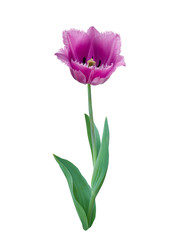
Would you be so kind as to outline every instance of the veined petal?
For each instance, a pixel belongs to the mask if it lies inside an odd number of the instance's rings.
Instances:
[[[98,68],[96,67],[92,75],[92,78],[100,77],[101,78],[105,78],[110,76],[111,75],[114,68],[114,65],[112,64],[109,66],[105,66],[107,67],[103,66]]]
[[[94,60],[95,58],[94,50],[93,48],[93,44],[94,38],[100,35],[100,34],[96,29],[96,28],[92,26],[93,27],[90,27],[87,31],[88,36],[89,34],[90,42],[90,46],[89,51],[87,57],[87,59],[91,59],[93,57]]]
[[[95,67],[88,67],[88,66],[87,64],[83,64],[76,61],[73,61],[72,59],[71,64],[71,69],[78,71],[80,71],[84,75],[86,79],[86,83],[88,83],[88,82],[93,70]]]
[[[95,69],[92,75],[90,76],[92,77],[91,80],[91,84],[94,85],[102,84],[103,83],[107,80],[108,80],[108,79],[115,70],[116,69],[116,65],[115,67],[112,63],[110,66],[104,67],[103,66],[100,68],[95,68]]]
[[[87,31],[88,36],[89,34],[90,39],[93,39],[99,35],[100,35],[100,33],[95,27],[91,26]]]
[[[60,60],[66,64],[66,65],[70,67],[70,64],[68,56],[68,50],[65,46],[64,50],[63,48],[61,49],[56,53],[55,54],[59,60]]]
[[[107,80],[109,79],[107,78],[103,78],[97,77],[93,79],[91,83],[91,85],[97,85],[102,84]]]
[[[74,79],[80,82],[81,83],[86,84],[86,78],[84,74],[79,70],[75,70],[71,68],[70,71]]]
[[[123,56],[119,55],[118,57],[117,55],[117,60],[116,65],[119,66],[126,66],[126,64]]]
[[[68,53],[69,59],[77,60],[80,62],[82,62],[84,57],[87,57],[89,51],[90,45],[90,39],[88,34],[82,31],[71,29],[71,30],[63,32],[63,39],[64,43],[68,50]]]
[[[119,35],[112,32],[106,32],[98,35],[94,38],[93,43],[94,58],[96,62],[99,62],[101,59],[101,63],[110,65],[112,63],[116,63],[117,57],[120,53],[121,42],[120,41],[120,37]]]

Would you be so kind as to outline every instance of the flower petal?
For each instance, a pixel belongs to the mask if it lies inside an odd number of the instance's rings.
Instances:
[[[115,68],[113,64],[112,64],[109,66],[105,67],[103,66],[99,68],[96,67],[92,75],[92,77],[93,79],[97,77],[104,78],[109,77],[112,73],[114,69]]]
[[[107,79],[108,81],[108,78],[104,78],[96,77],[96,79],[95,77],[91,83],[91,85],[96,85],[103,84]]]
[[[59,60],[60,60],[66,64],[66,65],[70,67],[70,64],[68,56],[68,50],[65,46],[64,50],[63,48],[61,49],[56,53],[55,54]]]
[[[87,59],[88,60],[92,58],[94,59],[95,56],[93,48],[93,44],[94,38],[100,35],[100,34],[96,29],[96,28],[92,26],[93,27],[90,27],[87,31],[88,36],[89,34],[90,41],[90,45],[88,54]]]
[[[100,35],[99,31],[94,27],[92,25],[87,31],[88,36],[89,34],[90,39],[94,39],[96,37]]]
[[[117,55],[117,64],[116,62],[117,66],[126,66],[126,64],[123,56],[119,55],[118,57]]]
[[[71,64],[71,69],[82,72],[86,79],[86,83],[87,83],[89,79],[91,74],[92,74],[92,71],[94,67],[88,67],[88,65],[86,64],[83,65],[83,64],[76,61],[73,61],[72,59]]]
[[[80,62],[82,62],[84,57],[87,57],[89,51],[90,45],[90,39],[88,34],[82,31],[71,29],[71,30],[63,32],[63,39],[64,43],[68,50],[68,52],[69,60],[74,59],[72,60],[77,60]]]
[[[73,77],[73,78],[81,83],[86,84],[86,77],[85,76],[81,71],[75,70],[71,68],[70,70]]]
[[[120,37],[119,35],[112,32],[104,32],[106,33],[101,33],[101,34],[96,36],[93,41],[94,60],[98,63],[101,59],[101,63],[110,65],[112,63],[116,63],[117,59],[117,57],[120,53],[121,42],[120,41]]]

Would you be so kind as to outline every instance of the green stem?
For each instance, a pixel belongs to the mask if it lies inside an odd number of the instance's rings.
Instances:
[[[94,166],[95,164],[95,163],[97,156],[96,143],[95,134],[95,130],[93,116],[92,102],[91,91],[91,86],[92,85],[88,84],[88,106],[89,110],[90,126],[91,131],[92,147],[93,164]],[[95,200],[95,196],[92,190],[91,191],[91,196],[89,204],[87,216],[89,225],[91,224],[92,214],[94,206]]]
[[[88,104],[89,110],[90,126],[91,130],[92,146],[92,150],[93,160],[93,164],[94,166],[97,157],[97,153],[95,139],[95,132],[94,123],[93,116],[92,103],[91,90],[91,86],[92,85],[88,84]]]

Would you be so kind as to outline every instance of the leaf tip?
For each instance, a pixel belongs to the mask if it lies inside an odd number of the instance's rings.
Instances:
[[[84,112],[85,119],[88,119],[90,117],[85,113]]]
[[[106,116],[105,118],[105,126],[106,124],[109,129],[108,123],[108,120]]]
[[[53,155],[53,156],[58,163],[58,156],[54,154]]]

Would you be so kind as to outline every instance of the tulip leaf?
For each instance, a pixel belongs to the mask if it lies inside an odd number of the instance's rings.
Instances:
[[[92,139],[91,132],[90,119],[88,115],[86,113],[85,115],[86,125],[87,129],[87,133],[90,146],[92,155],[93,158],[93,154]],[[97,155],[98,156],[99,151],[101,143],[100,138],[99,132],[95,124],[94,123],[95,135],[95,140]]]
[[[105,120],[103,133],[102,140],[102,141],[99,152],[94,168],[91,184],[92,188],[92,191],[96,197],[102,185],[105,178],[108,166],[109,158],[109,131],[107,117]]]
[[[94,205],[92,215],[90,222],[88,222],[87,214],[91,195],[91,188],[88,184],[86,180],[82,175],[77,167],[69,161],[61,158],[55,155],[54,156],[55,160],[56,160],[63,172],[67,180],[69,186],[73,201],[80,219],[82,223],[83,229],[86,230],[91,226],[95,218],[96,210],[95,203],[94,201]]]

